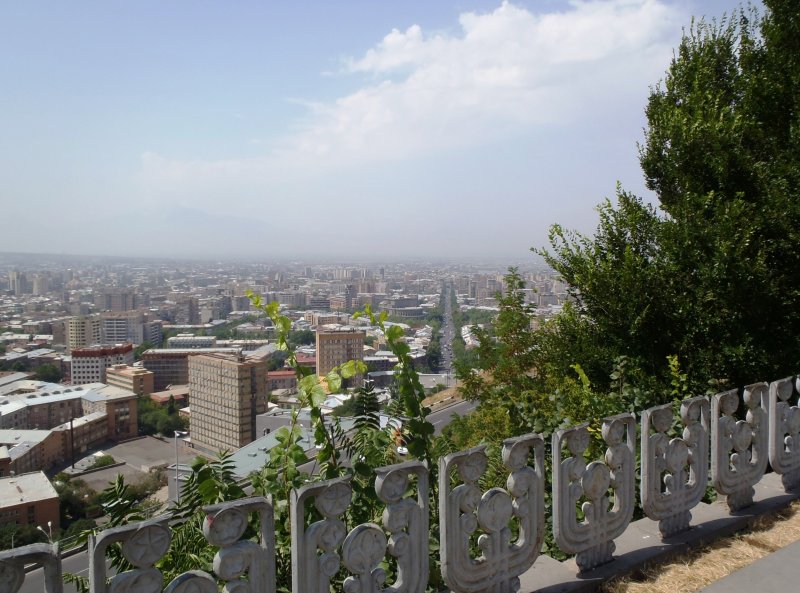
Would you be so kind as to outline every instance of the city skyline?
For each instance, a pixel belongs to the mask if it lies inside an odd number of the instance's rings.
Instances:
[[[695,16],[717,17],[738,7],[732,0],[611,0],[579,2],[490,2],[471,0],[454,3],[304,3],[280,6],[140,2],[133,6],[32,3],[5,7],[0,73],[9,84],[0,102],[0,118],[7,133],[0,143],[3,226],[0,251],[203,259],[335,259],[368,260],[472,257],[525,259],[529,247],[543,245],[551,223],[591,233],[597,220],[593,207],[614,193],[616,183],[648,199],[638,167],[636,142],[641,140],[647,91],[663,77],[681,34]]]

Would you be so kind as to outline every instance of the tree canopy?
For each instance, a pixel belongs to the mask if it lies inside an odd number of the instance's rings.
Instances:
[[[539,253],[571,285],[580,315],[575,320],[606,355],[598,360],[573,360],[585,366],[593,383],[606,384],[610,358],[627,355],[642,372],[667,381],[669,373],[668,356],[675,356],[696,392],[770,379],[795,372],[800,361],[800,288],[795,278],[800,267],[800,203],[798,196],[800,177],[800,46],[798,26],[800,12],[796,3],[768,0],[766,16],[743,10],[717,23],[695,22],[683,38],[664,80],[652,89],[646,108],[647,126],[639,157],[648,188],[656,193],[658,208],[620,189],[615,206],[608,201],[599,207],[600,223],[594,236],[575,235],[556,225],[551,229],[550,248]]]

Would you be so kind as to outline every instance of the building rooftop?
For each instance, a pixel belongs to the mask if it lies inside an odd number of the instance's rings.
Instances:
[[[0,445],[5,445],[14,446],[23,442],[36,443],[43,441],[51,432],[50,430],[33,430],[11,429],[0,429]]]
[[[0,480],[0,505],[9,506],[13,506],[23,503],[28,503],[56,498],[58,498],[58,495],[54,488],[43,472],[40,471],[31,473],[1,478]]]

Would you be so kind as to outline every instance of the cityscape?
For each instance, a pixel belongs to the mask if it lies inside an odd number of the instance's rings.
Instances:
[[[159,470],[164,481],[161,502],[166,505],[177,496],[165,481],[189,469],[185,462],[196,454],[212,458],[221,451],[232,453],[237,477],[244,479],[263,464],[275,442],[273,432],[289,423],[291,409],[299,407],[296,370],[285,366],[285,352],[276,346],[276,328],[269,318],[253,307],[250,290],[291,320],[290,339],[296,340],[296,362],[322,377],[349,360],[363,362],[364,372],[349,380],[341,393],[332,393],[320,406],[326,415],[346,408],[355,388],[370,382],[383,402],[388,401],[397,357],[387,349],[385,332],[357,312],[385,313],[387,325],[400,327],[427,394],[448,391],[456,402],[454,367],[459,360],[468,364],[470,352],[477,344],[472,328],[486,326],[497,313],[497,296],[504,291],[504,270],[495,264],[399,262],[369,264],[259,263],[136,260],[58,256],[0,254],[0,480],[35,481],[30,489],[48,493],[40,500],[29,499],[1,507],[2,516],[28,515],[34,524],[49,524],[57,533],[70,526],[60,524],[59,492],[46,481],[63,471],[80,476],[87,466],[96,485],[122,470],[132,483],[151,480],[150,471]],[[532,327],[557,314],[567,299],[567,286],[542,263],[520,271],[525,277],[524,301],[532,307]],[[144,452],[135,452],[133,461],[114,457],[120,443],[135,443],[144,438],[142,448],[155,457],[140,464]],[[309,432],[303,436],[313,460],[314,440]],[[99,473],[97,463],[113,465]]]
[[[0,593],[616,593],[788,591],[800,575],[794,559],[800,551],[800,147],[800,4],[792,0],[503,0],[239,2],[60,2],[34,0],[0,6],[0,323]]]

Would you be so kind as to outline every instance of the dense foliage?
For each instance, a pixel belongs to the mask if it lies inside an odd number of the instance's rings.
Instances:
[[[138,412],[137,410],[138,426],[139,435],[148,435],[159,434],[169,437],[173,436],[175,431],[184,430],[188,427],[187,420],[181,417],[173,397],[171,395],[167,406],[162,406],[154,402],[147,396],[140,396],[137,400]]]
[[[797,35],[800,10],[795,2],[767,1],[770,11],[764,18],[745,11],[718,24],[696,22],[680,44],[664,81],[652,90],[646,110],[648,125],[639,156],[648,186],[657,194],[658,208],[646,205],[641,199],[619,189],[616,206],[607,201],[600,208],[600,224],[594,236],[577,235],[553,226],[550,249],[543,252],[547,262],[568,281],[577,304],[577,314],[566,331],[578,333],[592,351],[574,350],[574,361],[582,365],[594,384],[608,386],[608,360],[625,355],[632,367],[662,386],[671,382],[668,357],[675,355],[691,389],[700,393],[795,373],[800,361],[800,288],[796,281],[800,253],[796,247],[800,234],[800,40]]]

